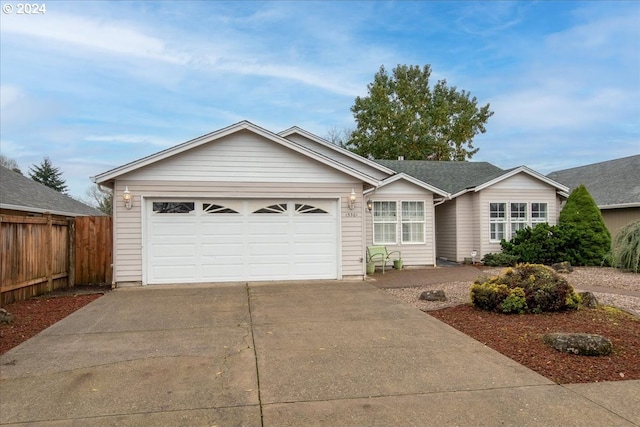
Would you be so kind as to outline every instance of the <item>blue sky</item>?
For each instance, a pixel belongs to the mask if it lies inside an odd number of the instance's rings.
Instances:
[[[398,64],[432,65],[432,82],[441,79],[477,97],[479,106],[489,102],[495,114],[487,123],[487,133],[476,137],[474,146],[481,148],[473,160],[490,162],[504,168],[526,165],[543,173],[640,153],[640,1],[444,2],[349,2],[271,1],[267,2],[143,1],[45,1],[45,14],[18,15],[16,2],[0,2],[14,6],[11,13],[0,12],[0,153],[16,160],[24,173],[47,156],[62,170],[73,197],[84,198],[86,189],[92,185],[89,177],[144,156],[245,119],[276,132],[296,125],[319,135],[355,126],[350,108],[356,96],[363,96],[381,64],[390,70]]]

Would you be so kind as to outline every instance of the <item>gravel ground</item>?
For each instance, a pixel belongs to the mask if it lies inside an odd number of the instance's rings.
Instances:
[[[455,282],[425,286],[408,288],[384,289],[406,303],[425,311],[435,310],[467,303],[470,303],[469,291],[472,281],[465,282]],[[585,289],[580,286],[606,288],[614,290],[631,291],[640,293],[640,274],[625,272],[611,268],[583,267],[578,267],[571,273],[564,275],[572,286],[579,291]],[[593,292],[600,304],[618,307],[634,313],[640,316],[640,297],[610,293]],[[419,296],[424,290],[443,289],[447,297],[447,301],[441,302],[429,302],[418,300]],[[485,269],[483,273],[489,276],[498,274],[503,270],[502,268]]]

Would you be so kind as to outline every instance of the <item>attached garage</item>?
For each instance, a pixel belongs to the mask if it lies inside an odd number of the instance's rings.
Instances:
[[[338,201],[329,199],[288,200],[284,199],[146,199],[144,208],[145,214],[146,242],[144,256],[146,283],[153,284],[284,280],[301,279],[335,279],[339,277],[339,242]]]

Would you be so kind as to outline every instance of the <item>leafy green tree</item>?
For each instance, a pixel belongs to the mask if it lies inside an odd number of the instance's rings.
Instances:
[[[368,95],[364,97],[356,97],[352,110],[357,126],[345,147],[360,155],[380,159],[395,159],[401,156],[408,160],[455,160],[462,161],[470,159],[479,149],[473,147],[472,140],[479,133],[485,133],[485,123],[494,114],[489,109],[489,104],[479,107],[475,97],[471,98],[470,93],[447,85],[446,80],[439,80],[432,89],[429,83],[431,72],[429,64],[422,67],[416,66],[398,65],[391,74],[382,66],[368,87]]]
[[[561,241],[561,246],[565,260],[575,265],[601,265],[609,252],[611,247],[611,236],[603,220],[600,210],[584,185],[580,186],[573,190],[560,213],[558,227]]]
[[[13,159],[8,157],[3,154],[0,154],[0,165],[1,165],[18,173],[22,174],[22,173],[16,160]]]
[[[61,193],[66,194],[68,189],[66,182],[62,177],[62,173],[59,168],[53,166],[49,158],[45,157],[39,165],[34,165],[30,168],[29,175],[33,180],[49,187]]]

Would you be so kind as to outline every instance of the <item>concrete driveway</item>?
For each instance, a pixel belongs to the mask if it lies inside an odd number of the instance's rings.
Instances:
[[[273,426],[504,425],[623,426],[640,425],[640,381],[563,386],[557,385],[366,282],[331,282],[241,284],[194,286],[162,286],[114,290],[1,357],[0,424],[51,426]]]

